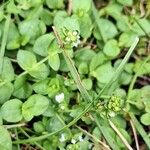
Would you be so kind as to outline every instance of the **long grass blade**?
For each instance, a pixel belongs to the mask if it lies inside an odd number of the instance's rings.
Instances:
[[[146,133],[142,126],[137,119],[131,112],[130,115],[130,116],[134,124],[134,125],[139,133],[142,137],[146,144],[148,148],[149,150],[150,148],[150,139],[148,135]]]

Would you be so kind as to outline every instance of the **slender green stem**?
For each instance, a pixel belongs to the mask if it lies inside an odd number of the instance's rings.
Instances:
[[[99,23],[99,15],[95,7],[94,3],[92,3],[92,11],[94,18],[95,21],[97,25],[99,33],[100,33],[102,38],[105,43],[107,40],[104,33],[103,34],[103,30],[100,24]]]
[[[15,132],[16,138],[18,141],[18,133],[16,128],[14,130]],[[20,150],[20,145],[18,143],[17,146],[18,150]]]
[[[22,133],[27,137],[30,138],[30,137],[26,131],[24,130],[22,129],[24,128],[19,127],[21,128],[19,128]],[[39,143],[35,142],[33,143],[40,148],[42,150],[46,150],[46,149],[42,147]]]
[[[136,145],[136,149],[139,150],[140,150],[138,139],[135,127],[134,126],[133,122],[130,118],[130,123],[133,133]]]
[[[11,19],[10,14],[6,17],[6,18],[4,30],[3,35],[1,46],[0,53],[0,75],[2,73],[3,65],[3,61],[5,50],[6,45],[7,41],[8,34],[9,30],[9,27]]]
[[[21,123],[19,124],[7,125],[3,125],[8,129],[21,127],[27,125],[25,123]]]

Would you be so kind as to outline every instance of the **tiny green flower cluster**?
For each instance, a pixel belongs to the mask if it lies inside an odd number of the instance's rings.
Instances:
[[[77,47],[79,45],[80,41],[80,39],[79,32],[75,30],[73,31],[67,30],[69,29],[65,29],[63,30],[64,38],[64,44],[67,45],[71,45],[71,47]]]
[[[111,97],[108,103],[107,108],[112,111],[116,112],[121,111],[121,101],[119,97],[117,96],[111,96]]]

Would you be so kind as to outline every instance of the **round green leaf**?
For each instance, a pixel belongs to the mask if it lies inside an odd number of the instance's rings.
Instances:
[[[51,9],[59,9],[64,7],[64,5],[63,0],[46,0],[46,2],[47,6]]]
[[[0,149],[3,150],[12,150],[12,143],[11,138],[9,132],[6,130],[7,129],[2,126],[0,126]]]
[[[15,80],[14,85],[14,89],[13,96],[14,96],[20,99],[25,99],[29,97],[32,93],[32,89],[31,84],[26,81],[26,76],[21,76],[23,77],[19,77]]]
[[[106,63],[99,67],[94,71],[91,72],[91,76],[92,74],[95,78],[96,77],[97,80],[101,83],[108,83],[112,77],[113,73],[114,73],[114,69],[112,67],[111,62],[107,62],[109,63]]]
[[[44,79],[49,75],[50,71],[48,67],[47,68],[47,64],[46,66],[44,63],[36,67],[30,71],[29,72],[30,75],[35,78],[40,79]]]
[[[117,2],[125,6],[132,6],[133,2],[133,0],[117,0]]]
[[[14,23],[12,21],[9,28],[9,29],[7,41],[7,49],[10,50],[14,50],[19,48],[20,46],[20,37],[18,29]]]
[[[14,70],[11,62],[9,58],[8,57],[4,57],[3,65],[3,69],[2,72],[1,77],[3,80],[12,81],[14,78]]]
[[[60,62],[59,55],[58,54],[54,52],[50,52],[49,55],[49,57],[48,62],[51,68],[56,71],[58,70],[60,66]]]
[[[36,94],[32,95],[32,96],[28,98],[28,100],[23,103],[22,108],[22,113],[24,118],[28,121],[29,121],[35,116],[37,116],[43,114],[46,110],[49,104],[49,101],[46,97],[39,94]]]
[[[85,11],[85,12],[89,11],[89,10],[91,7],[91,0],[73,0],[73,5],[72,3],[73,9],[74,12],[81,11]]]
[[[53,13],[47,9],[43,9],[41,13],[40,12],[40,17],[43,22],[47,25],[51,25],[53,22]]]
[[[21,113],[22,102],[20,100],[16,99],[11,99],[13,100],[10,100],[4,103],[1,108],[1,112],[3,119],[7,121],[8,122],[17,122],[21,120],[22,118],[22,111]]]
[[[144,125],[149,126],[150,124],[150,113],[146,113],[142,115],[140,119],[141,121]]]
[[[129,31],[131,32],[126,32],[122,33],[120,37],[119,38],[119,46],[124,47],[130,47],[134,41],[137,36],[137,34],[133,32]]]
[[[25,20],[19,23],[19,29],[20,33],[22,36],[22,45],[26,45],[29,42],[33,44],[36,38],[42,34],[45,33],[46,29],[45,24],[38,19],[36,17],[35,19],[31,19]]]
[[[87,90],[91,90],[92,86],[92,84],[93,84],[91,79],[89,78],[87,79],[83,79],[82,82],[84,86]]]
[[[120,48],[119,50],[118,44],[116,40],[112,39],[113,40],[109,40],[105,45],[103,51],[107,56],[111,58],[115,58],[120,52]]]
[[[116,26],[110,21],[108,19],[104,19],[103,18],[99,19],[99,24],[101,28],[102,33],[100,33],[97,26],[94,31],[94,37],[95,35],[96,39],[101,40],[101,34],[103,34],[103,37],[107,38],[105,39],[107,40],[112,38],[116,36],[118,33]]]
[[[52,34],[47,34],[40,36],[35,42],[33,49],[34,52],[42,56],[47,56],[48,54],[48,48],[50,45],[50,44],[54,38],[54,35]]]
[[[17,60],[19,65],[25,70],[29,70],[30,69],[37,63],[35,55],[31,52],[23,50],[19,50],[17,56]]]
[[[0,88],[0,104],[2,104],[10,98],[14,89],[13,84],[10,82],[2,82],[5,83],[1,85]]]

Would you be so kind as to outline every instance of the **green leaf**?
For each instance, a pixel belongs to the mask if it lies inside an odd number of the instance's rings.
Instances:
[[[8,50],[12,50],[17,49],[20,47],[20,35],[18,29],[14,23],[12,21],[9,28],[9,29],[7,41],[7,45],[6,46]]]
[[[124,71],[123,71],[121,75],[120,74],[119,82],[120,84],[127,85],[131,82],[132,79],[132,75]]]
[[[31,52],[23,50],[19,50],[17,55],[17,59],[18,63],[21,67],[21,68],[25,70],[29,70],[37,63],[35,55]]]
[[[22,106],[22,111],[23,117],[26,119],[24,120],[30,121],[34,116],[38,116],[44,113],[46,110],[49,104],[49,100],[46,97],[39,94],[35,94],[33,95],[27,99],[28,100],[24,102]]]
[[[106,57],[106,55],[102,52],[101,51],[98,53],[93,57],[92,58],[92,59],[90,63],[90,71],[96,70],[97,67],[101,65],[107,61],[108,61],[108,57]]]
[[[123,6],[117,3],[112,3],[114,2],[110,3],[105,7],[101,9],[100,10],[100,14],[104,14],[102,13],[106,12],[106,14],[112,17],[117,21],[119,19],[123,16],[122,14]]]
[[[133,25],[131,26],[131,30],[136,33],[140,36],[145,36],[147,33],[147,35],[150,34],[150,30],[149,25],[150,27],[150,21],[144,18],[140,19],[138,18],[137,17],[134,21]]]
[[[123,32],[125,32],[129,30],[130,30],[129,24],[129,20],[128,16],[123,15],[119,15],[121,16],[117,19],[117,24],[116,24],[119,30]]]
[[[103,51],[109,58],[114,58],[119,55],[120,51],[120,47],[119,49],[118,44],[116,40],[112,39],[113,40],[109,40],[105,45]]]
[[[63,0],[53,0],[55,1],[51,0],[46,0],[46,2],[47,6],[51,9],[59,9],[64,8],[64,4]]]
[[[47,25],[51,25],[53,22],[53,13],[52,13],[47,9],[43,9],[41,13],[40,12],[40,17],[43,22]]]
[[[91,36],[92,30],[92,22],[90,16],[88,14],[84,14],[82,17],[78,17],[79,24],[80,28],[80,33],[83,38],[89,38]]]
[[[150,62],[148,62],[144,63],[143,67],[142,68],[141,67],[139,71],[139,67],[143,64],[144,60],[137,60],[134,65],[133,71],[136,73],[138,70],[139,74],[139,75],[143,75],[150,74]]]
[[[137,36],[137,34],[131,31],[126,32],[122,33],[120,37],[119,38],[119,44],[117,44],[121,47],[130,47]]]
[[[60,62],[59,55],[55,52],[51,52],[50,51],[49,56],[48,62],[51,68],[56,71],[58,70],[60,66]]]
[[[55,38],[53,34],[47,34],[43,35],[38,38],[37,39],[35,42],[33,49],[34,52],[41,56],[47,56],[48,54],[48,49],[50,45],[50,44],[54,38]]]
[[[6,130],[7,129],[2,126],[0,126],[0,146],[1,150],[12,150],[12,143],[11,138],[9,132]]]
[[[22,11],[18,8],[20,7],[17,7],[14,3],[14,1],[10,1],[7,6],[7,12],[11,14],[11,13],[16,14],[20,13]]]
[[[45,33],[46,29],[45,24],[39,20],[37,19],[31,19],[29,20],[25,20],[21,22],[19,22],[19,31],[22,36],[22,45],[26,45],[29,41],[31,44],[34,43],[35,39],[42,34]]]
[[[33,77],[37,78],[38,79],[43,79],[47,78],[48,74],[49,76],[49,72],[50,72],[48,67],[46,67],[48,66],[43,63],[38,66],[34,68],[30,71],[29,70],[29,74]]]
[[[33,127],[35,132],[40,133],[44,132],[45,130],[45,128],[42,122],[40,121],[36,122],[34,122]]]
[[[4,103],[1,108],[1,112],[3,119],[7,121],[8,122],[17,122],[21,120],[22,118],[22,113],[21,108],[23,103],[19,100],[17,99],[14,99],[10,100]]]
[[[29,97],[32,93],[32,88],[31,84],[26,81],[26,76],[22,76],[20,77],[19,77],[15,80],[14,85],[14,89],[13,96],[14,96],[20,99],[25,99]]]
[[[150,124],[150,113],[146,113],[142,115],[140,119],[141,121],[144,125],[149,126]]]
[[[60,13],[59,11],[57,15],[56,13],[54,20],[54,24],[56,27],[58,31],[58,33],[59,31],[61,35],[62,33],[62,29],[65,28],[69,30],[74,31],[75,30],[80,31],[79,23],[76,17],[72,17],[74,16],[70,17],[62,16],[64,14],[60,14]]]
[[[124,1],[120,0],[117,0],[117,2],[125,6],[132,6],[133,2],[133,0],[122,0]]]
[[[91,79],[89,77],[88,79],[84,79],[83,78],[82,83],[87,90],[91,90],[92,86],[92,84],[93,84]]]
[[[73,12],[81,11],[85,11],[86,12],[90,10],[91,6],[91,0],[73,0],[72,7],[73,5]]]
[[[78,70],[80,74],[88,74],[88,64],[84,62],[83,62],[79,64]]]
[[[101,83],[108,83],[112,77],[114,72],[114,69],[112,67],[111,62],[108,62],[104,64],[99,67],[94,71],[91,73],[94,77],[96,77],[97,80]]]
[[[8,57],[4,57],[3,64],[3,68],[1,76],[2,81],[3,80],[10,81],[14,80],[14,76],[15,76],[13,67],[11,62],[9,58]]]
[[[7,82],[3,81],[5,82],[0,82],[1,83],[0,88],[0,104],[2,104],[10,98],[14,89],[13,84],[9,82]]]
[[[80,62],[89,62],[92,58],[93,57],[97,54],[96,53],[90,49],[88,48],[82,48],[80,49],[79,49],[75,52],[75,56],[74,56],[77,61]]]
[[[101,19],[98,20],[98,28],[97,25],[94,31],[94,35],[96,35],[97,32],[98,34],[99,35],[95,37],[99,40],[103,37],[105,40],[106,42],[109,38],[110,39],[114,37],[118,34],[118,32],[114,24],[110,21],[106,19],[101,18]],[[101,32],[99,32],[100,29]],[[97,29],[100,28],[99,30]]]
[[[55,116],[50,119],[50,123],[48,125],[48,131],[51,132],[57,131],[57,130],[62,128],[63,126],[62,122]]]
[[[49,79],[44,79],[46,80],[40,80],[40,81],[33,84],[33,90],[38,94],[40,94],[44,95],[48,94],[48,91],[47,91]]]

